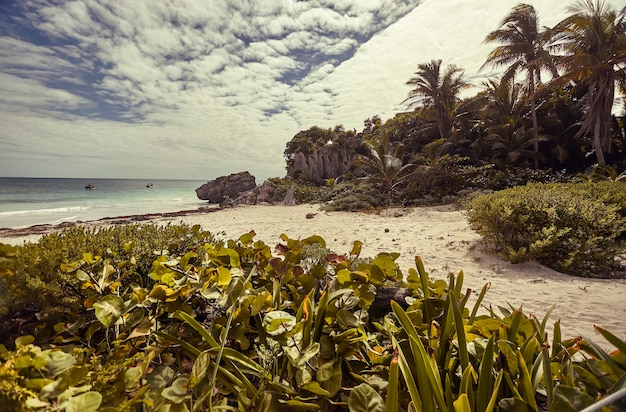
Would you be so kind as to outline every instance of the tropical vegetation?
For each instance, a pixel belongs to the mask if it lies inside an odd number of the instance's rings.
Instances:
[[[325,411],[578,411],[626,387],[626,342],[597,325],[597,333],[616,350],[610,353],[586,338],[562,339],[559,322],[548,325],[549,310],[543,318],[525,314],[520,308],[483,306],[490,285],[485,285],[477,295],[463,287],[464,272],[449,274],[448,279],[430,279],[419,256],[406,275],[396,265],[397,253],[389,252],[365,259],[360,257],[362,243],[356,240],[351,250],[341,255],[327,249],[323,238],[316,236],[298,240],[282,235],[275,253],[251,231],[235,239],[222,239],[196,227],[137,225],[97,229],[75,227],[42,238],[41,242],[17,247],[0,245],[0,281],[6,308],[0,317],[0,401],[4,411],[194,411],[207,410],[276,411],[280,410]],[[613,410],[625,407],[618,400]]]
[[[624,410],[626,401],[610,397],[626,390],[626,342],[601,326],[595,326],[603,346],[583,337],[562,338],[560,322],[548,325],[551,309],[542,317],[524,313],[521,308],[487,306],[488,283],[479,291],[464,290],[464,272],[448,274],[447,279],[431,279],[419,257],[408,273],[401,273],[394,251],[363,259],[359,240],[345,254],[329,250],[319,235],[297,240],[282,235],[275,250],[256,238],[253,231],[231,240],[190,226],[127,225],[94,229],[72,227],[18,247],[0,244],[0,405],[7,411],[281,411],[579,411],[598,402],[613,403],[602,410]],[[464,98],[469,86],[462,69],[436,59],[418,64],[407,100],[407,111],[383,122],[377,115],[365,120],[362,132],[314,127],[296,134],[285,150],[288,178],[269,180],[277,196],[294,186],[298,201],[322,201],[330,208],[354,210],[370,207],[455,201],[463,196],[469,221],[496,253],[514,262],[532,259],[565,272],[590,276],[620,273],[614,257],[626,251],[625,116],[615,116],[615,94],[626,90],[626,7],[618,11],[601,1],[586,0],[574,2],[567,18],[552,28],[541,28],[536,10],[531,5],[517,5],[485,39],[496,48],[486,57],[485,66],[504,69],[502,76],[486,80],[478,94]],[[340,175],[324,175],[322,186],[296,167],[298,156],[316,156],[326,162],[336,150],[352,162]]]
[[[407,110],[384,122],[377,116],[367,119],[361,132],[349,132],[351,145],[342,146],[355,160],[341,179],[364,183],[378,182],[382,192],[391,193],[394,203],[413,204],[448,201],[477,189],[500,189],[530,182],[570,181],[581,173],[591,174],[596,166],[614,168],[618,174],[626,171],[626,106],[621,107],[615,96],[626,93],[626,7],[618,10],[601,0],[576,0],[568,10],[569,15],[553,27],[542,27],[536,10],[529,4],[516,5],[503,20],[500,27],[486,34],[485,42],[495,47],[486,57],[483,68],[492,67],[503,73],[474,86],[465,78],[463,68],[446,64],[438,59],[418,64],[416,72],[406,83],[410,88],[406,101]],[[296,147],[302,146],[302,142],[314,141],[321,145],[344,139],[346,132],[342,125],[331,129],[312,128],[298,133],[285,151],[288,175],[297,179],[298,173],[289,162]],[[471,86],[481,88],[475,95],[469,95]],[[515,175],[530,177],[526,180],[506,178]],[[493,178],[498,175],[505,176],[504,182]],[[391,169],[404,172],[395,177]],[[327,175],[326,179],[339,177]]]

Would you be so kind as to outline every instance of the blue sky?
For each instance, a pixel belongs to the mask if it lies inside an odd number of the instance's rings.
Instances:
[[[361,130],[365,119],[379,114],[384,120],[405,109],[401,104],[410,89],[404,84],[413,74],[417,65],[437,58],[465,69],[467,77],[477,83],[494,72],[478,72],[492,46],[481,43],[488,32],[498,28],[502,19],[518,1],[414,0],[231,0],[129,1],[109,0],[18,0],[0,2],[0,176],[150,178],[185,178],[205,180],[248,169],[259,180],[285,174],[284,146],[297,132],[315,125],[329,128],[341,123],[347,128]],[[533,2],[544,25],[553,25],[565,16],[566,2],[543,0]]]

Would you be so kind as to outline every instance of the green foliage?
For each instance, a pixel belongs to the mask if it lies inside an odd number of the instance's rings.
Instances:
[[[469,222],[502,257],[513,262],[536,260],[559,271],[584,276],[610,276],[615,257],[625,251],[624,234],[626,227],[626,185],[622,182],[602,182],[597,183],[543,184],[530,184],[476,197],[468,202],[467,211]]]
[[[0,352],[0,402],[6,410],[192,411],[225,409],[268,411],[291,410],[382,410],[503,411],[538,410],[541,404],[554,412],[586,405],[626,385],[626,342],[599,327],[597,331],[622,352],[607,354],[591,342],[580,338],[561,341],[559,323],[555,325],[552,342],[546,342],[547,314],[543,321],[509,308],[478,313],[488,288],[484,287],[472,309],[466,308],[471,291],[463,292],[463,272],[446,280],[429,278],[420,257],[405,279],[395,262],[398,253],[382,253],[371,259],[360,258],[362,243],[356,241],[349,252],[340,256],[327,249],[324,239],[318,236],[295,240],[283,235],[275,253],[251,231],[234,240],[219,241],[206,232],[184,226],[161,229],[175,235],[169,246],[154,253],[154,242],[132,248],[123,257],[74,251],[71,237],[59,236],[56,245],[73,256],[46,277],[76,278],[78,294],[65,296],[78,312],[74,321],[51,326],[37,321],[23,324],[27,332],[51,328],[47,333],[40,333],[37,343],[30,332],[10,343],[4,334]],[[383,289],[403,287],[407,294],[406,302],[379,302],[376,298]],[[0,249],[9,263],[21,254],[24,247]],[[7,282],[9,288],[20,288],[15,282]],[[145,227],[146,232],[160,229]]]
[[[36,316],[39,322],[53,325],[61,321],[73,322],[82,317],[83,301],[96,299],[106,291],[111,291],[131,285],[144,288],[150,288],[151,280],[143,276],[149,271],[156,256],[165,253],[177,254],[183,251],[192,250],[200,243],[212,240],[212,236],[206,232],[202,232],[199,227],[143,225],[122,225],[98,228],[72,227],[59,232],[43,236],[38,243],[28,243],[16,249],[0,244],[0,289],[7,292],[0,295],[0,333],[8,339],[28,332],[19,328],[20,324],[29,322]],[[41,328],[36,335],[38,341],[49,339],[50,328]],[[8,323],[10,318],[18,318],[18,322]]]
[[[322,210],[333,211],[358,211],[369,210],[384,207],[388,202],[388,197],[381,191],[379,191],[369,185],[357,181],[355,182],[350,182],[334,183],[333,189],[325,199],[327,203],[322,206]]]
[[[273,187],[271,202],[274,203],[279,203],[283,201],[289,189],[293,186],[294,188],[294,194],[297,204],[316,203],[322,202],[329,194],[332,190],[332,186],[319,186],[309,181],[297,179],[279,178],[271,178],[267,180]]]

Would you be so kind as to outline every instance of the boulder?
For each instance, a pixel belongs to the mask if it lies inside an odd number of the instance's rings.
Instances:
[[[197,197],[202,200],[207,200],[212,203],[220,203],[225,200],[225,196],[235,199],[240,193],[254,189],[256,186],[255,177],[245,170],[244,172],[219,177],[202,185],[202,186],[196,189]]]

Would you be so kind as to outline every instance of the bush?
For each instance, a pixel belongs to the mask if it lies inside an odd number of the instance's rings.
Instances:
[[[324,200],[328,202],[326,205],[322,206],[322,210],[329,211],[358,211],[375,209],[388,205],[388,195],[381,192],[369,185],[353,181],[334,185],[331,192]]]
[[[282,235],[274,253],[263,241],[254,241],[254,232],[245,233],[236,240],[216,241],[197,227],[133,227],[139,235],[136,249],[114,240],[109,248],[96,230],[93,243],[75,228],[76,238],[62,236],[55,241],[54,259],[69,255],[61,269],[40,267],[51,281],[60,276],[79,279],[82,291],[95,294],[81,302],[80,319],[73,324],[54,324],[49,340],[35,339],[36,330],[51,327],[34,322],[24,335],[9,343],[9,335],[0,334],[0,403],[3,411],[138,411],[241,410],[402,411],[415,410],[512,411],[529,410],[572,411],[588,406],[623,385],[626,378],[625,342],[599,326],[595,329],[618,350],[609,354],[583,338],[561,340],[560,323],[556,322],[548,342],[546,325],[550,311],[541,322],[536,316],[504,308],[478,313],[489,286],[485,284],[473,305],[468,304],[471,290],[465,292],[463,271],[444,279],[430,279],[419,256],[405,277],[395,262],[398,253],[382,253],[367,261],[360,257],[362,242],[355,241],[349,254],[332,254],[320,236],[297,240]],[[12,277],[6,265],[22,253],[21,248],[0,248],[0,277]],[[134,273],[139,260],[148,259],[150,248],[168,246],[155,254],[148,273]],[[78,244],[77,239],[85,239],[90,247],[84,251],[61,248]],[[101,247],[108,253],[105,259],[90,255]],[[21,285],[9,281],[8,295]],[[109,233],[124,233],[125,228],[111,228]],[[141,236],[154,233],[154,242]],[[39,298],[31,294],[29,304]]]
[[[567,273],[584,276],[608,277],[615,264],[615,257],[625,251],[624,233],[626,229],[626,218],[624,214],[626,198],[626,184],[615,182],[602,183],[530,184],[476,197],[469,201],[466,207],[468,219],[472,228],[478,231],[492,248],[505,259],[514,263],[535,260],[549,267]]]
[[[75,226],[42,237],[38,243],[28,243],[18,248],[0,244],[0,293],[0,334],[7,338],[21,334],[20,325],[26,326],[36,315],[37,321],[50,323],[74,321],[83,307],[83,300],[92,296],[94,289],[83,289],[81,280],[67,270],[70,262],[79,261],[88,266],[107,265],[127,269],[126,282],[144,283],[151,280],[146,275],[151,270],[154,259],[159,255],[167,253],[175,256],[185,250],[193,249],[199,243],[214,239],[210,233],[201,231],[199,226],[174,225],[160,226],[153,224],[139,224],[94,228]],[[40,333],[49,332],[48,328],[40,328]],[[43,340],[47,336],[37,336]]]

